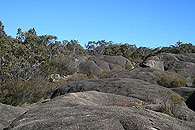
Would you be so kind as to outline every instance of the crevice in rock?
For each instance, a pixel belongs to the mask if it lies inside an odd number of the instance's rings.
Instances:
[[[195,111],[195,93],[193,93],[186,101],[186,103],[188,107],[189,108],[194,111]]]

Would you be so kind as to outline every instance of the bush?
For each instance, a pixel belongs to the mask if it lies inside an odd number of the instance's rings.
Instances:
[[[175,78],[171,76],[167,75],[165,75],[163,76],[158,78],[157,83],[162,86],[170,88],[173,87],[187,87],[187,82],[184,80],[178,79],[180,78]]]
[[[126,63],[124,68],[127,70],[132,70],[133,66],[130,64],[128,64]]]
[[[96,77],[94,73],[92,68],[90,68],[87,74],[88,78],[91,79],[95,78]]]
[[[184,99],[177,94],[172,94],[170,97],[171,103],[168,103],[170,104],[164,102],[163,107],[162,105],[161,112],[163,113],[171,116],[174,117],[182,119],[184,117],[181,117],[185,114],[181,114],[179,110],[181,109],[182,104],[184,100]]]
[[[175,78],[172,84],[172,87],[187,87],[187,82],[185,80],[181,80],[177,78]]]
[[[44,100],[44,99],[49,98],[51,93],[47,93],[58,86],[55,85],[55,84],[47,82],[43,77],[38,76],[37,78],[31,81],[27,81],[17,80],[7,81],[1,85],[0,90],[0,102],[11,105],[16,106],[18,105],[29,104]]]
[[[176,70],[169,68],[167,71],[174,73],[181,74],[179,75],[185,76],[183,71],[179,69],[180,70]]]
[[[75,73],[76,72],[76,68],[75,68],[70,65],[72,61],[70,60],[72,60],[72,56],[71,55],[69,56],[61,54],[60,55],[54,56],[53,56],[50,62],[51,68],[51,72],[57,72],[55,73],[62,75],[60,76],[65,75],[71,75]]]

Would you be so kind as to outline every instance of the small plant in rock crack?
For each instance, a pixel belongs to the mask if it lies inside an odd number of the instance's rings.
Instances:
[[[163,106],[162,104],[161,112],[171,116],[173,117],[180,118],[180,116],[184,115],[181,113],[180,114],[180,109],[184,100],[184,99],[177,94],[172,94],[170,97],[171,103],[168,103],[164,102]]]
[[[141,101],[140,103],[139,101],[138,108],[142,108],[143,110],[144,106],[145,103]]]
[[[88,72],[87,75],[89,79],[94,79],[95,77],[95,75],[92,68],[90,67]]]
[[[174,115],[172,111],[172,107],[166,103],[164,102],[161,108],[161,112],[168,115],[172,117],[174,117]]]

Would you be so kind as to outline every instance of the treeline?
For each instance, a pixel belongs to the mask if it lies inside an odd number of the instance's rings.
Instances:
[[[24,32],[19,28],[17,31],[16,38],[7,35],[4,29],[2,22],[0,20],[0,102],[6,103],[18,106],[19,102],[13,102],[13,98],[21,98],[16,95],[14,96],[15,93],[21,93],[22,99],[26,98],[30,101],[22,101],[22,103],[28,102],[29,103],[35,102],[38,100],[30,99],[28,97],[38,97],[37,99],[43,98],[45,94],[45,90],[41,91],[39,90],[51,88],[55,88],[56,86],[47,82],[49,75],[55,73],[60,74],[61,76],[74,74],[73,73],[77,71],[70,64],[72,58],[76,55],[84,55],[88,56],[95,55],[120,55],[125,57],[138,65],[146,58],[152,55],[156,55],[160,53],[195,53],[195,47],[191,43],[185,44],[178,42],[176,44],[169,47],[155,48],[153,49],[145,47],[136,47],[136,45],[132,45],[127,43],[121,44],[116,44],[111,41],[99,40],[101,41],[89,41],[85,46],[85,48],[82,47],[77,40],[63,41],[58,41],[56,36],[46,35],[38,36],[34,28],[27,30],[29,31]],[[39,86],[41,89],[37,89],[37,86]]]
[[[70,59],[70,56],[75,55],[111,55],[113,56],[120,55],[125,57],[131,61],[136,63],[138,65],[146,58],[152,55],[156,55],[160,53],[173,53],[177,54],[182,53],[195,53],[195,47],[190,43],[183,44],[182,42],[177,42],[176,45],[172,45],[169,47],[155,48],[153,49],[145,47],[136,47],[136,45],[132,45],[127,43],[123,44],[116,44],[111,41],[107,41],[103,40],[99,41],[89,41],[85,46],[86,50],[81,46],[77,40],[73,40],[69,41],[66,40],[62,41],[57,41],[57,36],[47,35],[37,36],[35,29],[33,28],[25,32],[24,32],[19,28],[17,31],[16,38],[13,38],[7,35],[4,29],[2,22],[0,22],[0,80],[0,84],[8,80],[20,79],[26,81],[27,81],[39,75],[47,76],[49,74],[54,73],[58,73],[62,75],[66,75],[74,73],[74,69],[67,65]],[[66,58],[66,61],[62,60]]]

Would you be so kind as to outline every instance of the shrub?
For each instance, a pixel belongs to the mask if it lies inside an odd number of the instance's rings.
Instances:
[[[172,117],[174,117],[174,115],[172,111],[172,107],[171,106],[166,104],[165,102],[161,108],[161,112],[168,115]]]
[[[175,73],[177,72],[173,69],[169,68],[169,69],[166,70],[173,73]]]
[[[175,78],[172,83],[172,87],[187,87],[187,82],[184,80],[180,80],[182,79]]]
[[[162,86],[170,88],[173,87],[186,87],[187,86],[187,82],[184,80],[178,79],[180,78],[175,78],[171,76],[167,75],[166,75],[159,77],[157,81],[158,84]]]
[[[87,74],[88,78],[91,79],[95,78],[95,76],[92,68],[90,68]]]
[[[176,72],[181,75],[184,76],[185,76],[184,72],[181,70],[177,70]]]
[[[179,111],[181,107],[184,100],[184,99],[177,94],[172,94],[170,97],[171,103],[168,103],[170,104],[164,102],[164,103],[161,109],[161,112],[171,116],[174,117],[182,119],[182,116],[185,114],[181,114]]]
[[[125,64],[125,69],[130,70],[134,67],[130,64],[125,63],[127,64]]]
[[[54,56],[51,58],[50,62],[51,68],[51,72],[55,72],[61,75],[61,76],[64,75],[70,75],[76,72],[76,68],[75,68],[71,66],[70,65],[72,61],[70,60],[72,60],[72,56],[71,55],[69,56],[61,54],[60,55]]]
[[[52,94],[48,92],[57,87],[55,84],[47,82],[43,77],[38,76],[38,77],[33,80],[30,81],[16,80],[7,81],[1,85],[0,90],[0,102],[11,105],[15,106],[19,105],[28,104],[34,103],[45,99],[50,97],[50,94]]]
[[[175,70],[171,68],[170,67],[167,71],[174,73],[181,74],[179,75],[185,76],[183,71],[179,69],[180,70]]]
[[[174,79],[173,78],[173,77],[166,75],[165,76],[159,77],[157,81],[157,82],[159,85],[167,87],[171,87],[171,84]]]
[[[177,94],[172,94],[170,98],[173,103],[173,104],[181,106],[184,100],[184,99]]]

